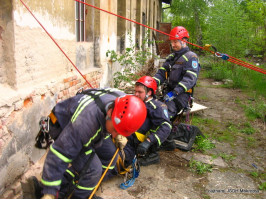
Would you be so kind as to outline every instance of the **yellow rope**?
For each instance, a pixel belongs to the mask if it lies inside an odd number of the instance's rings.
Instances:
[[[91,194],[88,199],[91,199],[95,193],[103,179],[105,175],[109,169],[118,152],[119,150],[119,149],[118,147],[112,159],[104,172],[100,179],[98,183]]]

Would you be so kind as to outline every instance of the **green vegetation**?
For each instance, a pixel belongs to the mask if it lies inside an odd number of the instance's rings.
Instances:
[[[265,0],[244,0],[240,1],[230,0],[173,0],[170,10],[166,9],[164,18],[164,22],[172,22],[172,26],[185,26],[190,33],[190,41],[198,45],[207,44],[212,44],[217,48],[218,52],[225,53],[235,57],[253,56],[254,55],[259,59],[264,56],[265,40]]]
[[[221,53],[225,53],[231,56],[266,70],[264,59],[265,55],[265,0],[244,0],[240,1],[230,0],[173,0],[171,6],[164,14],[164,22],[172,22],[172,26],[183,26],[190,32],[190,42],[202,46],[205,44],[210,44],[216,47],[217,51]],[[251,98],[252,102],[240,102],[244,109],[249,120],[262,119],[265,123],[266,103],[265,105],[266,89],[266,81],[265,74],[260,73],[255,71],[219,58],[194,46],[190,46],[194,50],[199,50],[202,69],[201,73],[206,77],[214,79],[217,81],[230,80],[225,84],[215,87],[224,87],[240,89],[246,92]],[[253,130],[245,130],[246,134],[252,134]],[[191,9],[185,9],[189,7]],[[211,48],[210,50],[215,50]]]
[[[246,133],[244,134],[250,135],[254,133],[255,133],[256,130],[253,128],[249,122],[247,122],[243,124],[244,128],[239,131],[242,133]]]
[[[203,174],[208,172],[212,172],[212,165],[208,164],[205,164],[199,161],[197,161],[193,159],[191,159],[189,163],[190,170],[199,174]]]
[[[247,105],[242,104],[243,109],[244,107],[245,113],[248,119],[253,121],[254,120],[258,118],[258,119],[262,119],[265,123],[266,119],[265,118],[266,109],[266,105],[264,101],[260,98],[258,98],[255,102],[253,101],[249,101]]]
[[[235,156],[224,153],[220,153],[219,155],[222,159],[223,157],[223,161],[224,159],[227,163],[227,161],[231,161],[235,159],[236,157]]]
[[[262,190],[264,190],[265,192],[266,188],[266,182],[263,182],[263,183],[259,185],[259,189]]]
[[[106,52],[106,56],[109,57],[111,62],[117,62],[122,66],[122,70],[114,73],[114,87],[116,88],[123,89],[127,85],[131,86],[132,85],[132,81],[136,80],[142,76],[143,74],[138,73],[143,67],[144,66],[148,64],[148,59],[152,57],[157,57],[150,52],[152,51],[147,50],[147,47],[153,42],[149,40],[150,32],[151,31],[147,31],[145,37],[142,41],[141,47],[139,49],[136,43],[134,45],[130,35],[130,47],[127,47],[123,53],[119,54],[113,50],[109,50]]]
[[[196,136],[195,143],[195,149],[194,147],[193,151],[199,151],[206,152],[204,151],[209,150],[215,148],[215,145],[208,139],[201,136]]]
[[[256,178],[260,176],[259,175],[258,172],[253,172],[255,171],[249,173],[251,174],[251,175]]]

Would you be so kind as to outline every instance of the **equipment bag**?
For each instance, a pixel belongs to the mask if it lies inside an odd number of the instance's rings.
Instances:
[[[196,136],[201,136],[205,138],[205,137],[199,129],[198,127],[192,125],[181,123],[177,125],[174,125],[170,134],[166,141],[162,144],[162,149],[169,150],[173,150],[176,148],[186,151],[187,151],[191,150],[196,138]]]

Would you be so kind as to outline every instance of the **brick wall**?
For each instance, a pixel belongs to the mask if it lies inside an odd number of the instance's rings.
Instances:
[[[75,95],[78,90],[83,87],[85,89],[90,88],[81,75],[73,73],[68,76],[53,83],[48,84],[44,87],[33,91],[28,90],[27,92],[23,91],[20,92],[16,91],[15,95],[9,94],[10,98],[6,99],[5,102],[0,101],[0,178],[1,176],[0,185],[0,197],[5,199],[22,198],[21,186],[20,183],[26,172],[31,170],[32,166],[39,161],[41,157],[45,154],[44,150],[34,148],[35,138],[39,130],[38,122],[41,116],[47,116],[56,103]],[[102,77],[102,69],[96,69],[84,75],[91,85],[95,88],[99,87],[99,84]]]

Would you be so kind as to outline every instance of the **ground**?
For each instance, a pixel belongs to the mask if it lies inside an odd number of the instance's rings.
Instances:
[[[168,199],[201,198],[222,198],[226,199],[239,198],[243,199],[247,198],[251,199],[256,198],[266,198],[265,191],[259,189],[259,184],[266,182],[259,177],[253,177],[249,172],[256,172],[259,174],[265,173],[265,144],[264,146],[265,137],[264,133],[265,129],[265,125],[260,121],[250,122],[257,132],[252,135],[257,143],[249,146],[249,140],[240,134],[232,136],[233,142],[211,140],[215,144],[215,148],[204,153],[184,152],[180,150],[172,151],[168,152],[164,151],[160,151],[160,163],[154,165],[142,167],[140,173],[133,186],[125,190],[119,189],[119,184],[123,182],[123,177],[116,177],[113,179],[102,183],[96,194],[104,198],[123,199]],[[196,114],[198,117],[216,121],[215,126],[215,130],[224,130],[230,125],[242,124],[247,120],[243,109],[238,102],[240,101],[244,103],[247,101],[248,97],[239,90],[230,89],[216,86],[220,84],[212,80],[201,78],[195,90],[195,101],[209,108]],[[189,165],[189,160],[193,155],[195,159],[204,157],[203,161],[212,160],[213,157],[205,157],[209,155],[232,155],[234,159],[223,159],[219,156],[214,160],[221,161],[216,165],[213,164],[213,171],[200,175],[191,171]],[[207,126],[200,131],[210,131]],[[230,134],[236,134],[233,130]],[[214,134],[222,134],[218,132]]]
[[[216,86],[220,84],[213,81],[214,80],[200,78],[198,85],[195,90],[195,102],[196,102],[208,107],[208,109],[199,112],[192,118],[192,124],[194,124],[193,119],[207,119],[210,123],[202,124],[197,124],[203,133],[210,135],[210,140],[215,144],[215,148],[204,152],[185,152],[177,149],[176,151],[160,151],[160,163],[149,166],[141,167],[140,174],[133,186],[125,190],[118,188],[123,181],[123,176],[118,176],[101,184],[96,194],[102,198],[115,199],[182,199],[186,198],[193,199],[203,198],[242,199],[249,199],[266,198],[265,190],[259,190],[259,186],[265,181],[265,147],[264,143],[265,139],[265,124],[259,120],[249,122],[256,131],[251,135],[246,135],[238,132],[234,129],[240,128],[247,120],[243,108],[239,102],[246,103],[249,98],[239,90],[230,89]],[[192,171],[188,164],[191,158],[212,164],[212,171],[200,175]],[[41,166],[36,165],[34,170],[27,172],[27,176],[31,175],[40,170]]]

